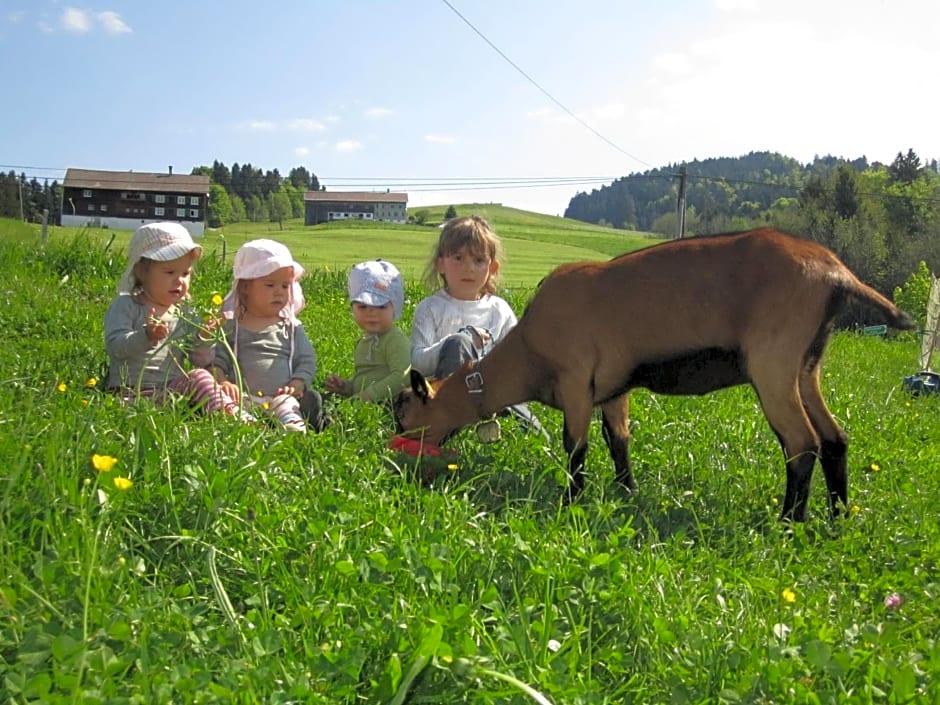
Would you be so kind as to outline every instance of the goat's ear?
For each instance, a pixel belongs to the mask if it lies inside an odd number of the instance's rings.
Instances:
[[[412,368],[410,372],[410,376],[411,386],[414,393],[422,402],[426,402],[433,397],[433,393],[431,387],[426,379],[419,371]]]

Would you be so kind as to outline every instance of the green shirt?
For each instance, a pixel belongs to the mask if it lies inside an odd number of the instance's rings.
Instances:
[[[354,358],[355,371],[352,380],[353,394],[363,400],[368,401],[380,402],[390,399],[408,385],[411,365],[411,346],[409,338],[400,330],[394,326],[382,335],[368,335],[360,339],[355,347]]]

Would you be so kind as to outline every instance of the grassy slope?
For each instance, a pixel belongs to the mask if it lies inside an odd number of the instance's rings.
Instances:
[[[634,457],[640,493],[628,498],[615,486],[597,427],[592,430],[587,491],[573,508],[557,505],[565,477],[558,412],[536,409],[555,439],[547,446],[507,422],[501,443],[483,447],[467,432],[454,438],[458,466],[424,487],[385,446],[392,424],[379,407],[343,402],[334,406],[335,425],[323,435],[300,438],[215,418],[193,418],[185,408],[124,407],[84,384],[102,363],[101,320],[124,260],[68,233],[54,234],[45,250],[12,245],[23,236],[0,222],[0,273],[7,301],[0,314],[0,597],[0,690],[13,702],[371,702],[530,703],[517,682],[527,683],[555,703],[932,703],[940,697],[939,532],[935,514],[940,492],[940,399],[909,399],[897,387],[916,362],[915,343],[837,335],[827,357],[822,390],[850,436],[850,518],[833,526],[824,520],[824,487],[817,476],[809,523],[787,538],[776,520],[784,480],[780,452],[750,389],[739,388],[701,398],[669,398],[638,391],[633,398]],[[343,273],[314,271],[305,283],[309,304],[302,316],[317,346],[322,371],[345,371],[356,336],[346,308]],[[228,268],[210,260],[200,264],[196,298],[227,286]],[[88,462],[94,452],[118,458],[116,470],[97,473]],[[115,490],[113,475],[133,478],[130,491]],[[896,591],[903,604],[892,610],[882,600]]]
[[[223,242],[229,257],[245,240],[262,237],[276,239],[286,244],[303,265],[345,271],[355,263],[366,259],[381,258],[395,263],[407,278],[419,279],[427,263],[439,232],[437,225],[443,220],[444,207],[428,208],[430,225],[425,226],[353,222],[325,224],[309,227],[296,220],[286,222],[283,229],[273,223],[239,223],[217,230],[209,230],[203,242],[209,251],[222,251]],[[537,214],[506,207],[482,204],[456,206],[460,215],[476,214],[487,218],[502,238],[506,255],[502,270],[504,286],[512,287],[532,287],[554,267],[568,261],[603,259],[648,245],[655,241],[640,233],[614,230],[559,217]],[[115,237],[115,247],[124,248],[132,233],[124,231],[91,231],[97,239]],[[66,228],[53,228],[53,231],[72,231]]]

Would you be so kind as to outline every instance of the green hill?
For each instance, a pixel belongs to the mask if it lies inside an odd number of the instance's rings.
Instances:
[[[382,223],[340,222],[305,227],[300,220],[286,221],[282,230],[276,223],[240,223],[208,231],[202,242],[207,253],[225,254],[228,262],[241,244],[250,239],[265,237],[278,240],[287,245],[299,262],[309,269],[345,270],[357,262],[367,259],[380,258],[394,262],[407,278],[416,280],[421,277],[436,242],[446,206],[432,206],[413,210],[427,211],[426,225]],[[503,284],[508,287],[532,287],[554,267],[569,261],[599,260],[644,247],[656,241],[644,233],[612,229],[555,216],[544,215],[493,204],[465,204],[455,206],[459,215],[478,214],[488,220],[503,240],[505,255],[502,270]],[[114,238],[113,246],[124,250],[132,233],[128,231],[88,230],[89,234],[104,241]],[[23,227],[18,221],[0,219],[0,237]],[[50,235],[78,232],[75,228],[50,227]]]

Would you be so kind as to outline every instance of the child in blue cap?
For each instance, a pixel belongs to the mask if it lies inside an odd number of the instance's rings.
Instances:
[[[394,396],[408,385],[411,365],[411,340],[394,324],[401,316],[404,303],[404,288],[402,276],[395,266],[384,260],[370,260],[355,265],[349,273],[348,288],[353,318],[363,333],[354,350],[354,373],[351,379],[332,374],[327,377],[325,386],[328,391],[346,397],[353,397],[370,402],[390,402]]]

